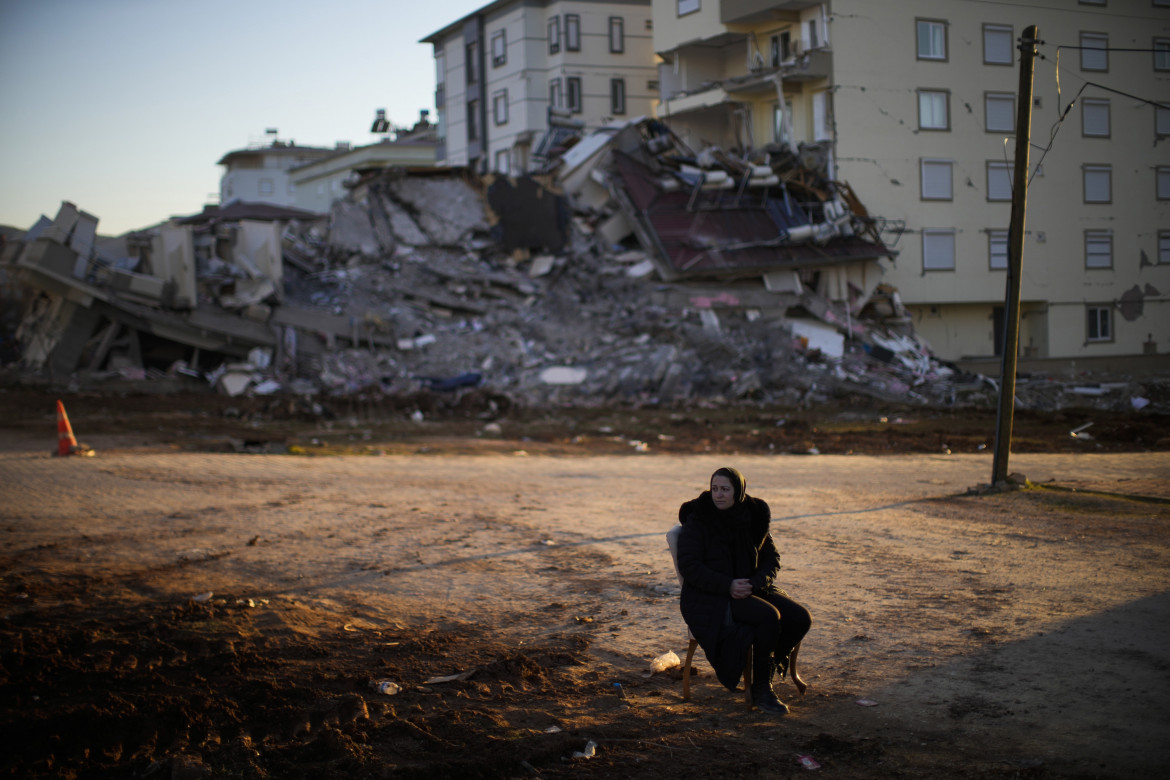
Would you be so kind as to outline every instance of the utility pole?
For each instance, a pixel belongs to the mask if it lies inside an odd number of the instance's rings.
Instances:
[[[1017,110],[1014,172],[1009,240],[1008,273],[1004,317],[1000,392],[997,416],[997,426],[991,485],[1006,484],[1012,431],[1018,356],[1021,290],[1029,161],[1034,65],[1039,30],[1035,25],[1025,28],[1018,47],[1021,53]]]

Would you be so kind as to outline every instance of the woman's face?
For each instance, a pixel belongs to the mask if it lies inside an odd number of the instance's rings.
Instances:
[[[713,502],[718,509],[723,510],[731,508],[734,503],[734,491],[729,478],[721,474],[715,475],[712,479],[710,488]]]

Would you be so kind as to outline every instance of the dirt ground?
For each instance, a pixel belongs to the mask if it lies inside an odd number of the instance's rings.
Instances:
[[[422,405],[394,410],[354,402],[327,415],[265,401],[66,397],[74,430],[98,455],[56,459],[55,397],[8,393],[0,435],[0,768],[18,778],[686,777],[1049,778],[1158,777],[1170,762],[1170,435],[1164,417],[1073,412],[1044,417],[1019,414],[1011,468],[1032,481],[1023,491],[968,492],[990,478],[994,414],[848,408],[818,413],[778,409],[580,410],[523,415],[473,397],[460,416]],[[736,465],[747,475],[750,492],[769,501],[785,566],[780,583],[815,616],[799,658],[808,693],[777,686],[793,712],[780,719],[744,707],[741,695],[721,688],[699,651],[691,701],[682,701],[680,669],[649,675],[653,657],[687,649],[676,581],[664,539],[680,503],[696,495],[719,465]],[[393,696],[370,688],[383,679],[402,686]],[[1089,437],[1068,434],[1090,421]]]

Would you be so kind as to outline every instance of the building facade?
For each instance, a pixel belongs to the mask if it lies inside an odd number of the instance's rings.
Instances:
[[[339,149],[302,146],[297,146],[292,142],[274,140],[264,147],[258,145],[229,152],[220,159],[217,164],[225,167],[220,183],[220,204],[226,205],[234,201],[259,202],[298,208],[296,188],[289,175],[292,169],[335,155]]]
[[[940,356],[950,359],[991,358],[1001,353],[1020,62],[1018,40],[1027,26],[1037,25],[1040,39],[1035,67],[1025,245],[1022,258],[1021,354],[1026,357],[1074,359],[1170,352],[1170,27],[1170,0],[1057,0],[984,3],[965,0],[653,0],[654,47],[661,61],[659,116],[693,148],[765,149],[774,143],[824,157],[831,177],[848,183],[886,229],[885,238],[899,253],[887,277],[913,315],[915,327]]]
[[[520,173],[533,169],[533,155],[550,125],[550,107],[568,123],[591,130],[612,120],[652,113],[658,89],[653,50],[649,0],[500,0],[456,21],[422,40],[433,46],[436,71],[436,102],[439,136],[436,157],[438,165],[465,166],[480,172]]]

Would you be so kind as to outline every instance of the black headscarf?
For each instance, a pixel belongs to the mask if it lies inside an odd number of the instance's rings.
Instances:
[[[742,473],[732,467],[723,467],[718,469],[711,475],[711,481],[717,476],[722,476],[728,479],[733,490],[733,506],[729,509],[734,509],[746,499],[746,481]]]

